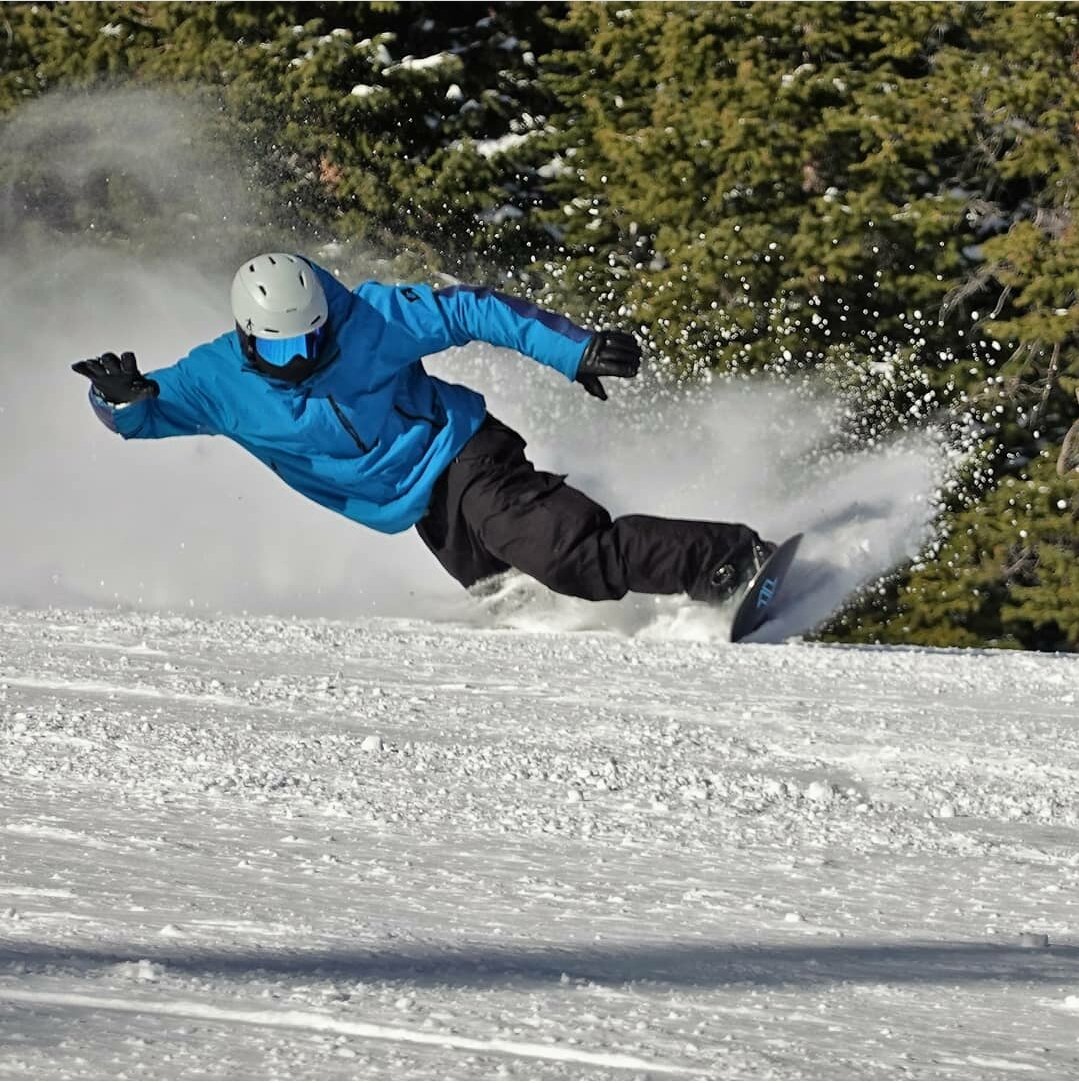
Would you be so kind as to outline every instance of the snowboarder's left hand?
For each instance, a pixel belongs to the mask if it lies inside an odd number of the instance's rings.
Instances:
[[[608,376],[631,378],[637,375],[641,361],[641,347],[633,335],[624,331],[610,330],[596,332],[589,343],[581,360],[575,379],[592,395],[602,400],[608,397],[599,377]]]
[[[159,389],[156,382],[143,376],[139,371],[134,353],[127,351],[118,356],[114,353],[108,352],[97,358],[81,361],[72,365],[73,370],[89,379],[98,393],[108,402],[113,405],[127,404],[158,395]]]

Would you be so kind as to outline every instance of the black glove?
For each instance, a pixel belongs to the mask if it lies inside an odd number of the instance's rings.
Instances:
[[[101,396],[112,405],[132,403],[148,397],[156,397],[159,392],[158,383],[143,376],[139,371],[134,353],[128,351],[119,355],[108,352],[97,358],[81,361],[72,365],[74,371],[87,377]]]
[[[634,336],[624,331],[610,330],[596,332],[591,339],[579,364],[576,380],[592,395],[602,400],[608,397],[599,377],[608,376],[631,378],[637,375],[641,360],[641,348]]]

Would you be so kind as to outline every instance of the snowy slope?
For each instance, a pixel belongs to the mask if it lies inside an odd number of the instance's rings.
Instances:
[[[400,620],[337,624],[55,611],[0,611],[0,1077],[526,1078],[825,1077],[1061,1078],[1079,1075],[1079,734],[1075,659],[1014,654],[676,642],[599,632],[549,634]]]

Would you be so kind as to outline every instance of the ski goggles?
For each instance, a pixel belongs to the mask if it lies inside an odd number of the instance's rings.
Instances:
[[[272,339],[253,336],[253,346],[260,359],[267,364],[276,367],[282,367],[297,358],[311,360],[317,356],[325,324],[303,335],[281,339]]]

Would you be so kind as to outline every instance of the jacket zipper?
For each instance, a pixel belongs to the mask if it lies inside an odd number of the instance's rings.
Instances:
[[[341,425],[356,444],[363,454],[368,454],[373,448],[365,444],[358,433],[355,428],[344,414],[333,397],[334,396],[327,396],[327,400],[331,406]]]

